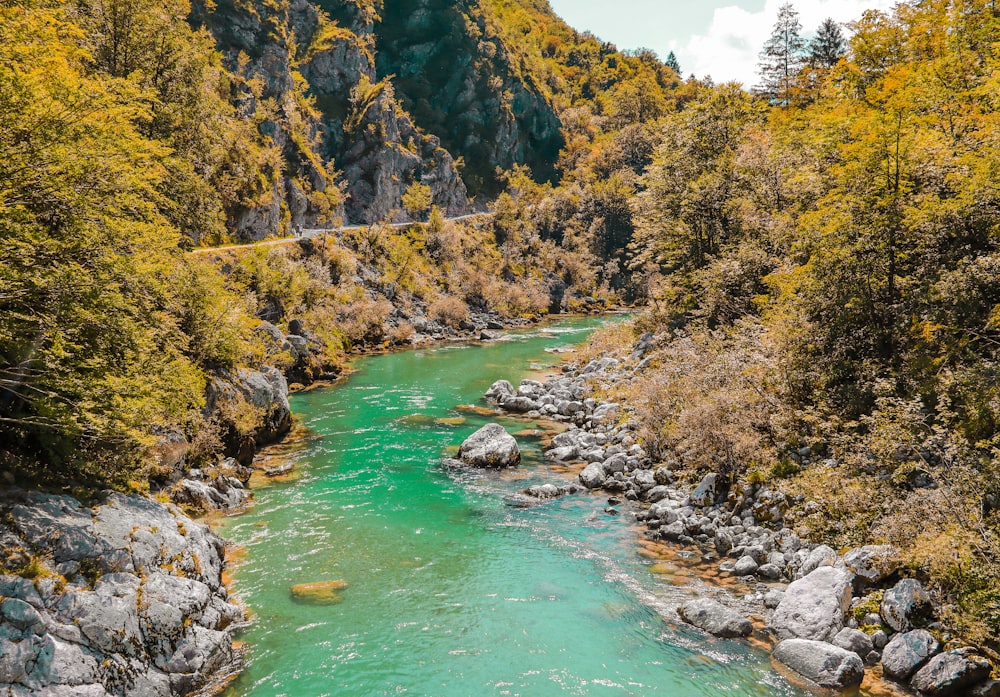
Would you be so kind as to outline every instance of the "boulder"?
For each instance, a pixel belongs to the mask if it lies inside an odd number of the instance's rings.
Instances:
[[[801,639],[786,639],[778,644],[772,655],[775,660],[816,684],[824,688],[841,689],[859,685],[864,677],[864,666],[862,660],[853,652],[825,642]]]
[[[496,403],[501,404],[507,399],[514,397],[516,393],[510,382],[506,380],[498,380],[492,384],[485,394],[486,399]]]
[[[855,574],[857,580],[867,584],[877,584],[899,569],[898,551],[893,545],[867,545],[862,547],[849,550],[843,557],[844,565]]]
[[[966,695],[971,688],[989,679],[991,672],[991,667],[988,661],[965,650],[945,652],[933,657],[924,667],[918,670],[911,680],[911,687],[927,697],[946,697],[952,695]]]
[[[836,563],[838,556],[836,552],[831,548],[825,545],[819,545],[810,551],[804,560],[799,570],[799,576],[803,577],[808,575],[818,568],[825,566],[832,566]]]
[[[756,573],[758,569],[758,564],[751,555],[744,555],[735,563],[733,573],[737,576],[747,576]]]
[[[726,638],[747,637],[752,633],[752,625],[750,621],[736,612],[709,598],[704,598],[686,602],[678,608],[677,612],[684,621],[715,636]]]
[[[874,649],[872,641],[865,633],[859,630],[845,627],[836,634],[831,643],[834,645],[854,653],[864,660],[871,654]]]
[[[844,627],[844,620],[852,598],[852,575],[845,570],[823,565],[808,575],[790,584],[771,619],[769,626],[781,639],[799,638],[822,641],[829,641]]]
[[[579,475],[579,480],[582,485],[588,489],[596,489],[603,486],[607,477],[603,464],[599,462],[595,462],[588,465]]]
[[[489,468],[496,468],[515,467],[521,462],[521,456],[517,443],[513,436],[509,435],[503,427],[498,424],[488,424],[471,435],[463,442],[459,450],[458,457],[464,463],[478,467]]]
[[[567,446],[561,447],[553,448],[545,452],[545,458],[551,460],[562,462],[574,459],[578,457],[578,450],[576,446]]]
[[[719,496],[718,477],[717,473],[710,473],[705,475],[699,484],[689,497],[689,505],[697,507],[705,507],[714,504]]]
[[[923,629],[918,629],[910,632],[894,635],[884,648],[881,661],[883,666],[883,672],[886,677],[901,682],[908,680],[914,673],[939,651],[940,646],[937,640],[927,631]]]
[[[881,606],[881,615],[886,624],[898,632],[907,632],[911,629],[925,624],[931,617],[933,610],[930,598],[920,582],[914,579],[902,579],[892,588],[885,592]]]

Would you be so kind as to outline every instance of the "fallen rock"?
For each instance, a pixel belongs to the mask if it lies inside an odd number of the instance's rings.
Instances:
[[[823,641],[830,641],[841,629],[852,598],[852,575],[845,570],[822,565],[807,576],[790,584],[772,617],[769,626],[780,638],[787,639],[796,638]]]
[[[739,614],[716,601],[708,598],[703,598],[686,602],[678,608],[677,612],[684,621],[715,636],[726,638],[747,637],[752,633],[752,625],[750,621]]]
[[[938,641],[927,631],[922,629],[894,635],[885,647],[882,656],[883,673],[889,678],[901,682],[906,681],[940,649]]]
[[[914,579],[902,579],[892,588],[885,592],[880,610],[883,620],[891,627],[898,632],[906,632],[927,622],[932,615],[933,607],[929,596],[920,582]]]
[[[861,658],[852,652],[825,642],[801,639],[786,639],[778,644],[772,655],[774,659],[821,687],[840,689],[859,685],[864,677],[864,666]]]
[[[459,450],[458,456],[464,463],[478,467],[489,468],[496,468],[515,467],[521,462],[521,456],[517,443],[513,436],[509,435],[503,427],[498,424],[488,424],[471,435],[463,442]]]
[[[991,673],[991,667],[988,661],[965,650],[960,650],[939,654],[933,658],[913,676],[910,683],[911,687],[927,697],[942,697],[967,694],[967,690],[987,680]]]

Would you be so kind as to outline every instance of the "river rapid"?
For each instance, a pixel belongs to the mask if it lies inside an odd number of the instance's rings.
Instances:
[[[536,440],[519,436],[524,461],[519,469],[502,473],[447,470],[439,465],[442,455],[487,421],[499,421],[513,433],[526,428],[525,420],[479,416],[455,409],[462,404],[478,404],[492,382],[503,377],[514,382],[561,359],[552,352],[579,344],[605,319],[577,318],[510,334],[489,345],[452,345],[364,358],[356,362],[357,373],[337,386],[296,395],[291,406],[309,433],[287,457],[295,459],[297,477],[257,490],[251,510],[220,522],[220,533],[246,548],[245,556],[234,572],[233,588],[256,616],[242,638],[250,650],[246,669],[226,693],[228,697],[371,697],[385,695],[458,696],[667,695],[674,697],[805,695],[771,671],[766,655],[743,642],[713,639],[676,623],[672,608],[697,590],[673,583],[638,552],[636,527],[627,517],[606,515],[607,498],[593,494],[575,495],[524,508],[511,505],[511,497],[532,483],[565,483],[567,477],[542,461]],[[336,579],[348,582],[340,603],[320,605],[294,601],[288,589],[295,584]]]

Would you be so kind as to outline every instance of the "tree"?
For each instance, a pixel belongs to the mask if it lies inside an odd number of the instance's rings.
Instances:
[[[759,70],[761,81],[757,90],[771,99],[774,104],[787,105],[792,101],[792,94],[805,58],[805,43],[800,34],[802,28],[798,17],[798,13],[790,3],[785,3],[779,10],[778,17],[771,34],[760,54]]]
[[[846,41],[841,30],[840,25],[831,18],[827,18],[821,24],[809,47],[809,61],[812,66],[819,68],[832,68],[846,52]]]
[[[413,182],[402,195],[401,201],[406,211],[413,220],[425,220],[427,215],[430,210],[433,203],[433,195],[430,187],[420,182]]]
[[[678,60],[674,52],[670,51],[667,56],[665,60],[665,64],[673,70],[679,75],[681,74],[681,68]]]

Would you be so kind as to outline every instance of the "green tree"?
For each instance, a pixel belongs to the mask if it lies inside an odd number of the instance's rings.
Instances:
[[[793,101],[793,95],[799,73],[804,64],[806,43],[800,34],[802,28],[798,14],[790,2],[781,6],[771,34],[760,53],[759,73],[760,81],[757,91],[769,97],[774,104],[787,105]]]
[[[665,64],[674,71],[677,75],[681,75],[681,68],[678,60],[673,50],[671,50],[668,54],[665,60]]]
[[[809,62],[812,66],[820,68],[832,68],[846,52],[846,42],[839,24],[831,18],[827,18],[821,24],[816,34],[809,45]]]

